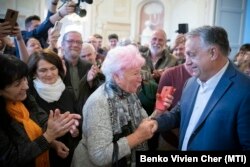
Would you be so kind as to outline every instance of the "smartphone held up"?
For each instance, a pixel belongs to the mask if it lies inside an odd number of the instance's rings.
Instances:
[[[54,26],[51,31],[51,32],[54,36],[58,36],[59,37],[60,36],[60,32],[62,27],[62,23],[58,21],[57,20]]]
[[[5,14],[4,22],[9,22],[9,23],[11,26],[11,30],[12,32],[14,28],[17,24],[18,13],[20,13],[18,11],[11,9],[7,9],[6,16]],[[7,34],[10,35],[14,35],[12,34]]]

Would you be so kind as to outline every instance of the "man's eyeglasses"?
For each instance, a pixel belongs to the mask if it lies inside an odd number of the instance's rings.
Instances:
[[[72,45],[72,44],[76,43],[78,45],[82,45],[84,43],[81,41],[69,40],[65,40],[66,42]]]

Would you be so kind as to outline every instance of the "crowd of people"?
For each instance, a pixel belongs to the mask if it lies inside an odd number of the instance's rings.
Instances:
[[[177,36],[172,47],[167,45],[167,33],[162,29],[155,29],[150,38],[149,46],[142,46],[127,39],[119,39],[118,35],[114,33],[107,37],[110,44],[107,48],[102,46],[103,36],[99,34],[94,34],[88,37],[83,37],[79,31],[69,31],[62,35],[61,47],[57,46],[59,36],[52,29],[56,21],[60,21],[63,17],[74,12],[74,6],[73,2],[66,3],[57,11],[57,4],[59,0],[51,0],[47,16],[43,22],[36,15],[28,17],[25,22],[26,29],[21,31],[18,25],[12,28],[8,21],[0,24],[0,166],[6,167],[25,166],[47,167],[60,166],[64,167],[119,166],[136,166],[136,151],[157,150],[163,150],[158,142],[162,139],[171,146],[164,150],[202,151],[221,150],[250,150],[250,122],[250,60],[250,43],[242,44],[234,60],[229,60],[230,48],[227,32],[222,27],[214,26],[202,26],[183,34]],[[161,93],[165,86],[172,86],[175,90],[174,94],[170,94],[163,98],[164,112],[156,109],[157,94]],[[14,38],[14,46],[9,40],[10,33]]]

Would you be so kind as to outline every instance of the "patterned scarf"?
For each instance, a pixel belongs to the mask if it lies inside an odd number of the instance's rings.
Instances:
[[[113,82],[106,82],[105,87],[106,93],[107,91],[108,97],[109,105],[111,113],[111,118],[113,134],[115,136],[119,136],[123,137],[123,136],[118,134],[124,134],[125,137],[126,136],[132,133],[137,129],[143,118],[142,113],[141,114],[142,109],[141,104],[136,94],[134,94],[128,93],[124,91],[117,85]],[[135,151],[143,151],[148,149],[147,142],[145,142],[132,149],[131,154],[130,160],[133,164],[135,161]]]
[[[13,119],[22,124],[23,124],[25,130],[28,136],[31,141],[35,140],[36,138],[42,135],[42,131],[41,127],[37,124],[31,119],[30,118],[28,110],[22,102],[12,102],[8,101],[7,104],[6,108],[9,114]],[[36,159],[36,167],[49,167],[49,156],[48,151],[46,151],[38,156]]]

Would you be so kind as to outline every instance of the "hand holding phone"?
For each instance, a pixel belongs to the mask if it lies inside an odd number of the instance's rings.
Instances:
[[[13,28],[15,26],[17,22],[18,14],[19,12],[15,10],[11,9],[7,9],[7,11],[5,17],[5,21],[8,21]]]
[[[14,28],[17,24],[18,13],[20,13],[18,11],[11,9],[7,9],[7,11],[5,17],[5,22],[8,21],[12,28],[11,29],[12,32]],[[10,35],[12,35],[11,33]]]
[[[9,23],[5,22],[5,20],[4,19],[0,19],[0,38],[2,38],[10,34],[11,34],[11,25]]]
[[[165,111],[166,109],[165,105],[164,104],[164,100],[169,94],[172,95],[173,95],[176,89],[172,86],[164,86],[160,94],[158,93],[157,92],[156,99],[156,106],[155,108],[160,111]]]
[[[58,21],[57,20],[54,26],[51,31],[51,34],[59,37],[60,36],[60,32],[62,27],[62,23]]]

